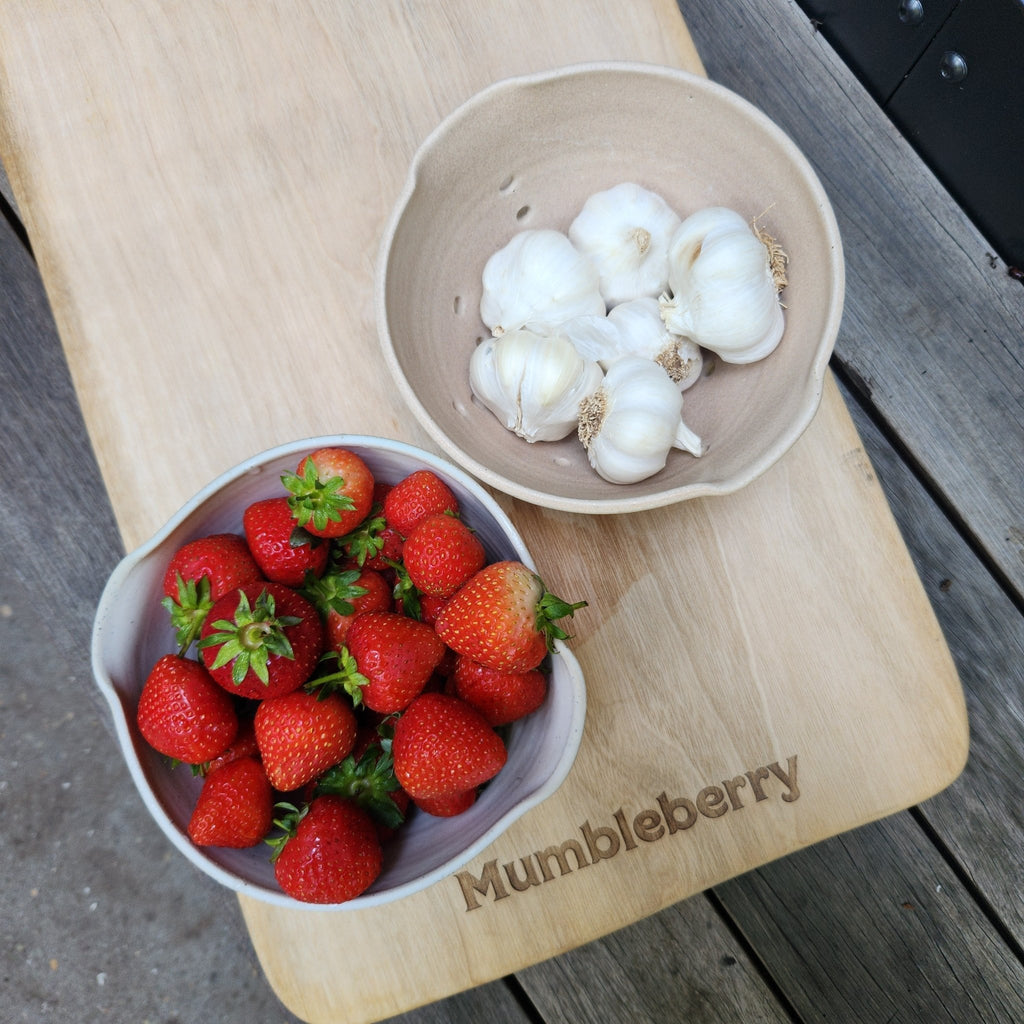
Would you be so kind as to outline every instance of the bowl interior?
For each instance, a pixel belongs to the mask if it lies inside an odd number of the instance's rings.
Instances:
[[[841,314],[843,279],[841,243],[828,199],[806,159],[774,124],[740,97],[700,77],[653,65],[590,65],[500,82],[474,97],[445,120],[420,149],[384,240],[378,272],[377,313],[384,353],[412,409],[443,450],[482,480],[525,500],[577,512],[624,512],[706,494],[727,493],[750,481],[784,453],[814,416]],[[662,195],[682,217],[706,205],[728,205],[772,233],[790,256],[785,336],[769,358],[743,367],[712,359],[709,373],[684,395],[684,420],[703,437],[709,451],[700,459],[673,451],[664,471],[635,485],[607,484],[590,467],[577,438],[530,445],[511,434],[472,397],[468,381],[469,356],[487,331],[479,317],[480,275],[487,258],[522,228],[552,227],[565,231],[589,194],[632,180]]]
[[[93,633],[93,667],[97,682],[110,704],[123,753],[143,800],[169,838],[193,863],[227,886],[280,905],[308,908],[284,895],[275,883],[267,846],[243,850],[194,847],[185,833],[200,784],[185,767],[174,770],[144,742],[135,725],[135,706],[144,681],[155,660],[174,648],[165,610],[160,605],[162,578],[167,561],[178,546],[204,534],[227,531],[241,533],[241,511],[250,502],[281,492],[280,474],[293,470],[302,454],[330,444],[351,448],[365,460],[378,479],[391,484],[423,465],[436,471],[457,494],[465,520],[476,530],[491,560],[511,557],[534,565],[520,536],[494,500],[465,474],[432,455],[401,443],[349,435],[302,440],[256,457],[219,478],[176,514],[161,533],[124,559],[112,575],[99,602]],[[347,909],[384,902],[422,888],[458,869],[520,815],[555,789],[567,774],[581,739],[585,701],[579,665],[562,644],[551,658],[549,696],[540,710],[509,729],[507,765],[468,812],[448,820],[417,814],[386,849],[385,869],[368,892],[343,906]]]

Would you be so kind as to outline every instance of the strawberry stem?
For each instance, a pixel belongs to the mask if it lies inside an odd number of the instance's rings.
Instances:
[[[576,610],[588,606],[586,601],[570,603],[548,591],[542,580],[541,585],[544,591],[537,605],[537,613],[536,624],[537,628],[545,637],[549,652],[553,649],[554,641],[572,639],[570,635],[555,621],[562,618],[573,617]]]

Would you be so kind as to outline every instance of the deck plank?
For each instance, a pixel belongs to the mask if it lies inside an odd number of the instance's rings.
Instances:
[[[758,105],[792,136],[816,169],[835,209],[844,242],[847,273],[847,299],[835,357],[863,393],[1018,595],[1024,595],[1024,380],[1021,341],[1024,336],[1024,290],[991,255],[992,248],[792,0],[725,0],[715,4],[678,0],[710,77]]]

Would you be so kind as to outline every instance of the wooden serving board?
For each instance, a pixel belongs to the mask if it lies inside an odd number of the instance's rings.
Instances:
[[[495,78],[591,59],[636,59],[701,71],[701,64],[673,1],[529,0],[512,4],[302,3],[237,5],[115,0],[89,4],[10,0],[0,7],[0,150],[27,225],[126,547],[142,542],[194,491],[237,460],[282,441],[331,432],[381,434],[432,447],[392,390],[378,349],[372,310],[372,279],[379,238],[416,146],[446,113]],[[289,912],[243,898],[243,916],[270,983],[290,1010],[309,1021],[374,1021],[556,955],[766,861],[925,799],[954,780],[967,756],[967,726],[962,692],[948,650],[845,407],[829,378],[818,417],[781,464],[738,494],[625,517],[579,517],[502,499],[554,591],[590,604],[576,619],[575,649],[588,679],[586,734],[574,769],[558,793],[517,823],[464,871],[396,904],[359,912]]]

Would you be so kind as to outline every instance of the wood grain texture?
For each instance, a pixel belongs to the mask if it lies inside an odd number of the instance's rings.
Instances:
[[[0,33],[23,44],[3,49],[4,158],[31,232],[86,417],[126,545],[147,536],[182,499],[221,469],[261,446],[325,430],[365,430],[421,441],[382,377],[362,372],[342,400],[332,359],[376,350],[369,304],[375,240],[415,145],[447,110],[494,76],[494,61],[463,59],[501,51],[502,74],[594,57],[626,57],[697,66],[676,10],[666,2],[624,12],[612,4],[524,6],[520,18],[458,15],[456,7],[375,7],[372,25],[350,7],[265,8],[241,22],[225,8],[209,7],[187,30],[160,4],[109,3],[93,8],[12,4],[0,12]],[[966,753],[962,701],[948,652],[845,409],[831,385],[818,418],[786,462],[739,496],[621,520],[587,521],[508,503],[555,590],[588,599],[597,616],[581,620],[576,647],[591,685],[588,737],[569,783],[469,868],[480,878],[489,862],[525,865],[538,849],[588,834],[616,853],[564,873],[548,862],[552,881],[471,911],[455,879],[375,915],[283,914],[247,901],[242,906],[267,974],[286,1003],[307,1019],[375,1019],[568,949],[764,861],[922,799],[955,777]],[[705,801],[691,831],[654,836],[658,796],[690,798],[737,778],[727,814]],[[656,696],[650,721],[625,713],[619,664],[624,660]],[[413,942],[394,963],[399,918],[409,933],[445,925],[456,941],[432,952]],[[377,943],[385,977],[351,978],[340,950]],[[788,768],[798,754],[800,797],[766,767]],[[665,649],[684,620],[701,643]],[[47,54],[46,88],[32,89],[42,48]],[[147,408],[176,423],[175,432],[158,429]],[[301,403],[273,398],[280,387],[304,398]],[[363,44],[357,54],[341,44],[357,36]],[[318,960],[311,945],[339,952]]]
[[[770,869],[720,887],[718,893],[725,908],[743,922],[744,932],[761,952],[768,970],[786,992],[801,1021],[847,1020],[865,1024],[885,1024],[893,1019],[950,1024],[978,1021],[1018,1022],[1024,1014],[1024,969],[1012,950],[995,939],[987,917],[931,843],[925,839],[909,815],[902,815],[850,832],[772,865]],[[876,908],[886,905],[899,924],[882,923]],[[819,884],[827,878],[829,896],[823,899]]]
[[[760,972],[755,958],[737,937],[723,932],[717,908],[709,898],[694,897],[592,943],[518,973],[517,979],[538,1011],[548,1024],[602,1024],[610,1020],[642,1024],[661,1024],[666,1021],[685,1021],[689,1024],[733,1024],[738,1021],[761,1024],[787,1024],[791,1018]]]

